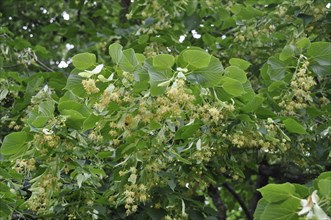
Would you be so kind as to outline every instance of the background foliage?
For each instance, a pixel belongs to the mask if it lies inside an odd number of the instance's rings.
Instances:
[[[331,69],[330,20],[330,3],[322,0],[292,1],[269,0],[243,1],[205,1],[195,0],[173,1],[126,1],[19,1],[9,0],[0,2],[1,13],[0,101],[0,153],[0,216],[4,219],[34,219],[38,218],[77,219],[251,219],[273,219],[326,218],[331,215],[330,168],[330,75]]]

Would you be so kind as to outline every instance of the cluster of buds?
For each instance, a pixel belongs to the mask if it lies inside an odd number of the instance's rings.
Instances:
[[[103,136],[97,133],[97,132],[93,130],[89,133],[88,138],[91,142],[101,142],[103,140]]]
[[[19,130],[23,127],[22,126],[17,124],[15,121],[11,121],[8,126],[9,129]]]

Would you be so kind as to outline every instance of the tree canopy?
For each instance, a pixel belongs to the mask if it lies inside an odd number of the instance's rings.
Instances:
[[[29,1],[8,0],[0,2],[0,181],[0,219],[163,219],[168,220],[191,219],[255,219],[259,220],[284,219],[331,219],[331,128],[330,113],[331,85],[330,2],[323,0],[250,0],[246,1],[200,0],[167,1],[163,0],[111,0],[89,1],[85,0]]]

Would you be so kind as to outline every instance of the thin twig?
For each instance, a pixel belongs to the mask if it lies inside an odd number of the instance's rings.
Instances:
[[[35,61],[42,67],[47,70],[51,72],[56,72],[54,70],[47,66],[45,64],[38,60]]]

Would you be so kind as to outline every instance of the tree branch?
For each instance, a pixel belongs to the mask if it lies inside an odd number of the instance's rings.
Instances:
[[[255,186],[254,190],[255,192],[249,204],[249,207],[251,215],[254,215],[254,213],[256,209],[258,201],[262,198],[262,196],[260,192],[256,190],[268,184],[269,178],[269,177],[264,175],[258,174],[257,177]]]
[[[222,201],[220,197],[220,193],[217,187],[210,185],[208,188],[208,192],[209,196],[211,196],[213,202],[217,209],[217,219],[220,220],[226,220],[226,207]]]
[[[229,191],[232,196],[237,200],[244,212],[248,220],[253,220],[253,216],[246,206],[244,202],[241,198],[235,191],[231,186],[226,183],[223,183],[222,186]]]
[[[131,1],[129,0],[121,0],[120,5],[121,3],[122,9],[120,12],[120,21],[123,23],[127,22],[126,14],[129,12],[129,8],[131,4]]]

